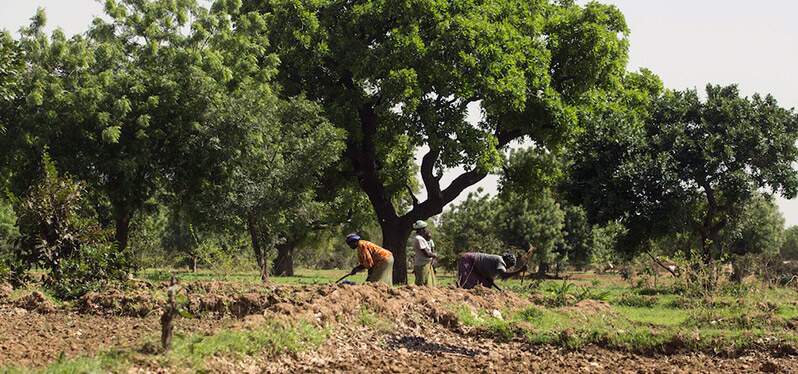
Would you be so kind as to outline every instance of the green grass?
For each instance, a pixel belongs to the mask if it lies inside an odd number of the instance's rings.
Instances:
[[[364,327],[367,327],[380,332],[388,332],[392,330],[394,326],[394,323],[383,318],[378,315],[374,312],[369,309],[368,306],[361,306],[358,316],[357,323]]]
[[[733,352],[756,347],[772,348],[787,347],[794,351],[798,346],[798,334],[787,328],[776,313],[768,315],[764,311],[745,310],[730,308],[685,310],[668,308],[663,306],[643,307],[615,306],[608,313],[585,314],[572,310],[541,307],[532,307],[511,313],[503,313],[504,319],[495,318],[487,311],[461,306],[455,312],[463,325],[481,329],[494,335],[497,339],[504,340],[519,336],[534,344],[547,344],[576,349],[592,344],[641,353],[665,353],[675,351]]]
[[[535,299],[539,305],[516,311],[502,311],[502,319],[494,318],[488,310],[478,310],[466,305],[452,306],[462,325],[483,330],[502,340],[520,337],[534,344],[549,344],[574,349],[593,344],[605,347],[643,353],[658,353],[699,351],[715,353],[732,353],[747,349],[784,349],[793,353],[798,347],[798,335],[794,327],[798,313],[798,293],[795,289],[755,287],[729,287],[712,296],[699,297],[682,294],[678,288],[662,287],[651,289],[635,289],[618,282],[599,278],[593,281],[542,281],[531,289],[513,281],[504,283],[504,288],[537,295]],[[560,308],[574,304],[581,299],[602,299],[609,303],[609,311],[595,313],[581,312],[576,308]]]
[[[683,324],[689,317],[689,313],[683,310],[660,307],[646,308],[648,307],[638,307],[618,306],[613,309],[619,313],[630,321],[641,325],[666,326],[678,326]]]
[[[248,355],[263,353],[270,355],[284,353],[296,353],[320,345],[326,338],[327,332],[301,320],[292,326],[275,322],[270,322],[253,330],[226,330],[212,336],[193,335],[175,340],[172,350],[160,360],[167,367],[186,367],[201,369],[206,358],[221,354]]]

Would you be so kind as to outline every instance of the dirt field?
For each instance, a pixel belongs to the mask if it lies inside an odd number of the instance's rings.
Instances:
[[[536,303],[535,296],[480,289],[467,291],[448,288],[424,289],[411,286],[392,288],[380,286],[287,286],[267,287],[215,282],[196,282],[186,286],[186,297],[183,301],[193,318],[182,318],[177,321],[178,334],[212,335],[225,329],[246,330],[270,320],[304,320],[324,328],[329,334],[317,349],[285,354],[213,354],[204,361],[204,368],[216,372],[464,372],[534,372],[538,371],[671,373],[676,372],[779,372],[798,373],[798,358],[782,351],[748,351],[729,356],[703,353],[650,354],[644,355],[593,346],[572,350],[550,345],[535,345],[517,336],[507,339],[464,324],[453,310],[454,305],[465,305],[476,310],[488,310],[501,316],[501,311],[522,309]],[[147,353],[159,333],[159,317],[162,300],[161,284],[130,290],[91,294],[70,305],[55,305],[36,293],[0,301],[0,373],[2,367],[43,368],[55,361],[112,351],[131,352],[134,357],[125,372],[179,372],[187,370],[176,367],[160,367],[150,359],[158,353]],[[585,314],[602,313],[608,304],[596,301],[569,307]]]

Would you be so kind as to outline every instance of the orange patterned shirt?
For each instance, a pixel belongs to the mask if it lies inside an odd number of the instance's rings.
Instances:
[[[391,252],[371,242],[364,240],[360,240],[357,245],[359,262],[362,266],[368,269],[380,264],[393,256]]]

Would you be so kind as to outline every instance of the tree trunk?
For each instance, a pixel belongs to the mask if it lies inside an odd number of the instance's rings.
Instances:
[[[253,248],[260,273],[263,283],[268,283],[268,267],[265,252],[262,246],[261,237],[254,217],[250,216],[247,222],[248,230],[250,234]]]
[[[278,276],[293,276],[294,274],[293,252],[295,248],[295,243],[290,240],[276,246],[277,250],[277,257],[274,262],[273,267],[273,275]]]
[[[734,283],[741,284],[743,280],[748,273],[744,262],[742,256],[733,256],[731,261],[732,267],[732,273],[730,278]]]
[[[537,275],[541,277],[545,277],[545,276],[549,270],[550,267],[548,263],[544,262],[541,262],[538,267],[538,273]]]
[[[126,209],[118,209],[114,217],[115,221],[115,240],[118,246],[119,251],[123,251],[126,249],[128,241],[131,215],[130,211]]]
[[[196,255],[192,255],[192,272],[195,273],[197,272],[197,257]]]
[[[396,284],[407,284],[407,255],[406,251],[407,241],[411,231],[411,226],[405,223],[401,220],[389,224],[381,224],[383,239],[383,247],[392,252],[394,258],[393,273],[393,282]]]
[[[405,246],[414,221],[427,219],[442,212],[443,208],[467,188],[477,183],[487,176],[487,172],[478,168],[466,171],[451,181],[448,187],[441,189],[440,182],[442,175],[436,174],[436,165],[440,155],[440,149],[432,148],[423,158],[420,167],[420,172],[427,194],[427,200],[420,203],[410,190],[413,208],[400,216],[392,201],[394,197],[388,192],[380,175],[380,164],[377,153],[378,128],[380,119],[375,109],[376,103],[364,103],[358,110],[361,130],[359,136],[350,135],[345,153],[351,162],[354,173],[362,190],[366,193],[375,212],[382,230],[384,247],[394,254],[394,264],[393,279],[396,284],[407,284],[407,256]],[[524,133],[514,131],[496,133],[499,148],[505,146]],[[345,74],[344,82],[347,87],[354,90],[356,86],[352,80],[351,74]]]

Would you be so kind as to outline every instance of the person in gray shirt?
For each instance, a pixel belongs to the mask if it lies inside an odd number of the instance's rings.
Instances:
[[[473,288],[477,285],[499,289],[495,282],[496,277],[506,279],[526,270],[526,265],[514,271],[508,271],[508,268],[512,268],[517,263],[514,255],[507,253],[501,256],[497,255],[475,252],[469,252],[461,255],[458,264],[458,280],[457,285],[462,288],[469,289]]]

